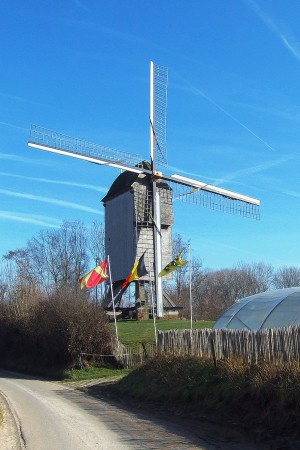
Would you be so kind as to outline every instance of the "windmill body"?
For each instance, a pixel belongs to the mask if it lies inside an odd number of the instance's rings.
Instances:
[[[145,263],[148,274],[140,278],[141,282],[150,282],[154,280],[154,271],[155,257],[154,240],[155,224],[153,218],[152,186],[148,176],[125,171],[118,176],[102,200],[105,208],[105,241],[106,253],[110,255],[112,275],[116,294],[121,285],[130,272],[136,260],[145,252]],[[172,197],[172,191],[166,182],[157,182],[157,189],[159,198],[160,216],[160,228],[162,252],[162,265],[166,266],[172,258],[172,227],[174,220]],[[149,164],[144,162],[143,166],[149,169]]]
[[[157,317],[163,317],[163,305],[162,280],[158,275],[162,267],[172,260],[172,248],[173,200],[181,200],[219,211],[258,219],[260,201],[254,198],[197,180],[174,174],[169,175],[158,171],[157,166],[166,166],[166,116],[167,82],[168,74],[167,69],[150,62],[150,163],[146,163],[141,156],[128,153],[68,136],[37,126],[32,126],[29,146],[37,149],[51,152],[97,164],[124,170],[117,178],[102,201],[105,207],[106,251],[110,256],[113,280],[117,288],[129,274],[135,261],[147,250],[145,261],[149,273],[141,281],[155,283],[155,294]]]

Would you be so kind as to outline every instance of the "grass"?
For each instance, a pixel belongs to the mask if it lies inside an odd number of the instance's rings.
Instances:
[[[64,372],[63,381],[79,381],[99,379],[107,379],[118,378],[125,375],[129,374],[131,370],[125,369],[117,369],[101,367],[90,366],[82,369],[76,369],[68,370]]]
[[[152,409],[187,416],[199,421],[203,420],[203,415],[213,416],[216,420],[229,426],[235,424],[240,428],[256,434],[257,438],[277,443],[274,448],[291,449],[300,448],[300,363],[276,365],[262,361],[258,364],[250,365],[242,360],[226,361],[219,361],[216,368],[210,360],[193,357],[178,357],[162,355],[147,362],[113,384],[102,388],[97,386],[88,389],[89,393],[97,394],[97,389],[101,392],[117,398],[123,398],[141,404],[147,405],[147,409]]]
[[[153,320],[142,320],[138,321],[134,320],[123,320],[117,322],[118,335],[121,342],[125,345],[139,343],[154,343],[155,340]],[[186,329],[190,328],[190,321],[186,320],[172,320],[160,319],[156,321],[156,328],[160,331],[165,331],[173,329]],[[214,321],[198,321],[193,323],[193,328],[195,329],[212,328]],[[114,330],[114,323],[110,323],[110,327]]]
[[[140,321],[132,320],[125,320],[123,321],[118,321],[117,323],[119,339],[123,344],[128,345],[138,343],[154,343],[154,335],[153,320],[147,320]],[[117,369],[104,367],[100,367],[91,365],[82,369],[73,369],[64,371],[62,378],[65,381],[79,381],[99,379],[113,379],[123,377],[132,371],[128,369]],[[158,330],[164,331],[172,329],[185,329],[190,327],[190,322],[181,320],[160,320],[162,319],[156,321],[157,329]],[[211,328],[214,322],[208,321],[200,321],[196,322],[193,322],[193,328]],[[110,327],[114,330],[114,323],[110,323]]]

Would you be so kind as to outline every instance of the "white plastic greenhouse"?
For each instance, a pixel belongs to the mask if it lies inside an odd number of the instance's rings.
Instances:
[[[214,325],[213,329],[244,329],[257,330],[269,328],[275,328],[300,325],[300,287],[288,288],[268,291],[250,296],[239,300],[223,313]]]

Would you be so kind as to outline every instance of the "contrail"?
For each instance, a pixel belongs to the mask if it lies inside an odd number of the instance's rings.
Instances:
[[[282,20],[280,26],[269,16],[264,12],[262,10],[258,4],[252,0],[245,0],[246,2],[257,15],[259,18],[267,27],[271,31],[279,38],[284,45],[292,54],[294,56],[300,61],[300,47],[298,42],[292,37],[287,28],[282,32]],[[287,35],[288,34],[291,36],[287,37]]]
[[[34,181],[44,183],[55,184],[69,186],[83,188],[91,190],[94,190],[98,192],[106,193],[108,189],[108,188],[93,185],[89,184],[80,183],[69,181],[65,181],[49,179],[46,178],[32,177],[21,175],[4,172],[0,172],[0,176],[4,176],[17,178],[26,180],[30,181]]]
[[[0,218],[3,219],[11,221],[18,222],[31,223],[29,224],[44,226],[54,228],[60,228],[61,224],[61,221],[45,216],[38,215],[32,214],[27,214],[16,212],[1,210],[0,211]]]
[[[267,147],[273,151],[277,150],[269,144],[259,136],[243,123],[230,113],[227,111],[221,106],[201,90],[192,86],[190,86],[192,91],[193,92],[200,95],[210,102],[211,103],[226,115],[245,129]]]
[[[103,215],[103,212],[97,209],[92,208],[79,204],[72,202],[64,201],[53,198],[46,197],[30,194],[23,193],[4,189],[0,189],[0,194],[2,194],[15,197],[22,198],[35,201],[38,201],[64,207],[81,210],[87,212],[93,213],[99,215]]]

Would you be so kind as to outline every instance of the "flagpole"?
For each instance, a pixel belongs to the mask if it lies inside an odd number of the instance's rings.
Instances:
[[[191,259],[191,254],[190,243],[188,244],[189,254],[189,291],[190,309],[190,327],[192,330],[193,326],[193,316],[192,299],[192,293],[191,280],[192,276]]]
[[[96,304],[98,307],[98,285],[96,285]],[[99,262],[99,258],[96,257],[95,261],[96,263],[96,267],[97,267]]]
[[[109,269],[109,271],[110,287],[111,293],[112,301],[114,317],[115,329],[117,343],[119,341],[118,334],[117,325],[116,316],[115,307],[113,291],[112,279],[111,274],[111,270],[109,254],[107,257]]]
[[[156,348],[157,346],[157,335],[156,322],[155,313],[154,304],[153,293],[152,278],[150,281],[151,300],[152,314],[153,318],[153,322],[155,338]]]

